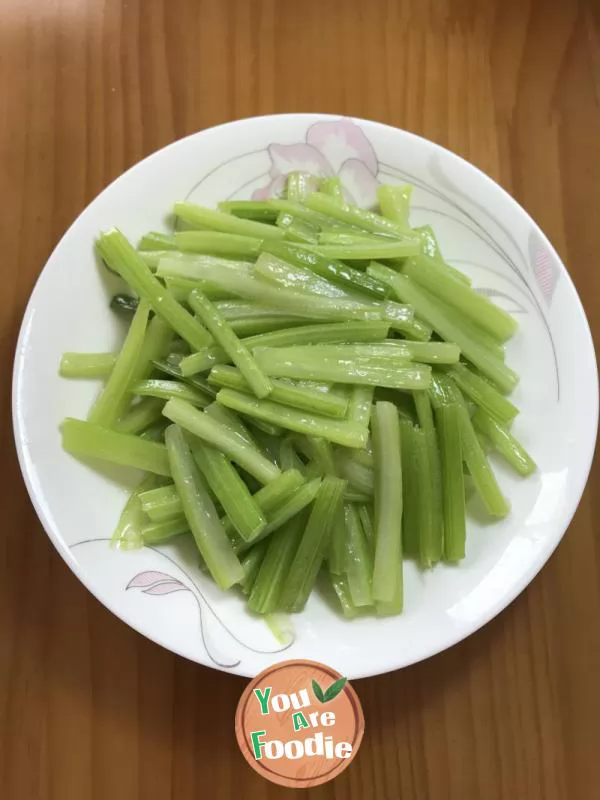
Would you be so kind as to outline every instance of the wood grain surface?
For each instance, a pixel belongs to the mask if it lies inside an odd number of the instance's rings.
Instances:
[[[468,158],[504,185],[541,224],[569,266],[596,334],[600,333],[600,3],[590,0],[63,0],[0,0],[0,177],[3,200],[0,221],[1,284],[2,530],[0,537],[0,796],[6,800],[193,800],[201,797],[246,800],[299,796],[345,800],[593,800],[600,796],[600,627],[599,475],[596,463],[584,498],[563,543],[532,586],[484,630],[447,652],[412,668],[354,684],[363,702],[367,728],[362,749],[349,770],[331,784],[303,792],[271,787],[245,764],[234,738],[234,712],[246,681],[190,664],[142,638],[116,619],[85,591],[53,550],[33,512],[17,466],[10,422],[11,367],[16,337],[26,301],[49,254],[70,222],[103,187],[141,157],[181,136],[236,117],[283,111],[324,111],[373,118],[422,134]]]

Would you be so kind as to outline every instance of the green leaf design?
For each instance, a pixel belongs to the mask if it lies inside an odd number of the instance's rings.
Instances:
[[[326,702],[325,697],[323,691],[317,681],[313,679],[312,682],[312,688],[315,695],[318,700],[322,703]]]
[[[327,702],[333,700],[343,689],[347,682],[347,677],[342,677],[334,682],[324,693],[324,701],[321,702]]]

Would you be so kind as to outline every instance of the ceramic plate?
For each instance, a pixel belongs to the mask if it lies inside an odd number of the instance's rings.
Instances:
[[[417,136],[377,123],[329,116],[296,114],[242,120],[195,134],[160,150],[125,173],[93,201],[70,228],[46,264],[27,307],[16,352],[13,403],[15,435],[22,472],[37,513],[52,542],[75,574],[100,601],[130,626],[170,650],[205,665],[252,677],[277,659],[302,658],[324,662],[352,678],[382,673],[422,660],[465,638],[505,608],[539,571],[567,529],[585,486],[596,438],[598,398],[594,350],[584,311],[568,274],[548,240],[524,210],[498,185],[459,157]],[[166,214],[175,201],[187,198],[210,206],[222,199],[264,198],[280,190],[284,174],[297,168],[341,177],[349,196],[360,205],[372,204],[378,182],[411,182],[414,186],[412,224],[432,224],[447,260],[472,276],[474,286],[517,317],[521,328],[508,347],[508,361],[523,377],[513,397],[521,412],[513,428],[540,466],[534,477],[523,481],[495,462],[502,487],[513,505],[509,518],[493,525],[471,514],[468,525],[468,554],[463,564],[422,573],[411,564],[405,565],[405,613],[399,618],[346,621],[316,593],[302,614],[293,617],[293,631],[283,647],[262,621],[250,616],[235,593],[222,593],[199,572],[194,551],[179,544],[124,553],[110,548],[109,540],[127,494],[140,475],[107,468],[101,472],[62,452],[58,425],[65,416],[84,418],[99,387],[95,382],[63,380],[56,373],[63,350],[106,351],[118,347],[124,332],[108,307],[112,277],[94,260],[93,241],[98,232],[117,225],[135,242],[144,231],[166,229]]]

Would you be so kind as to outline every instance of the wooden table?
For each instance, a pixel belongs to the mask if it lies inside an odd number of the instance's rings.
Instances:
[[[0,222],[2,299],[0,303],[3,413],[2,530],[0,537],[0,795],[7,800],[195,800],[200,797],[250,799],[301,796],[265,783],[244,764],[234,739],[233,714],[245,681],[185,662],[139,636],[101,607],[76,580],[52,548],[32,510],[16,462],[9,419],[11,361],[24,306],[43,264],[67,226],[93,197],[128,166],[178,137],[236,117],[284,111],[325,111],[377,119],[424,135],[468,158],[512,192],[544,228],[568,264],[596,333],[600,333],[600,7],[596,1],[464,0],[50,0],[0,0],[0,173],[4,199]],[[598,542],[598,464],[565,541],[532,586],[502,615],[464,643],[418,666],[357,684],[369,727],[355,764],[334,783],[311,791],[313,798],[392,800],[590,800],[599,796],[600,694],[600,551]]]

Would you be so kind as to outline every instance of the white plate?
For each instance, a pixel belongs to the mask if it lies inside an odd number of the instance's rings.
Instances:
[[[241,120],[193,135],[159,151],[125,173],[96,198],[70,228],[46,264],[29,302],[17,347],[14,374],[13,415],[19,459],[28,490],[44,528],[62,557],[88,589],[127,624],[169,649],[205,665],[251,677],[276,660],[299,657],[323,661],[353,679],[403,667],[441,651],[469,635],[501,611],[529,583],[550,556],[568,526],[586,483],[597,431],[598,394],[596,362],[588,324],[572,282],[552,246],[524,210],[491,179],[455,155],[419,137],[374,122],[297,114]],[[467,559],[458,567],[439,567],[424,575],[408,563],[405,568],[405,613],[400,618],[345,621],[316,594],[302,614],[295,616],[293,644],[282,650],[262,621],[250,617],[236,594],[219,592],[197,569],[194,553],[174,545],[126,553],[109,549],[108,541],[126,497],[123,480],[133,485],[137,477],[108,468],[102,474],[61,451],[59,424],[66,415],[84,418],[99,387],[94,382],[62,380],[56,375],[60,356],[64,350],[105,351],[117,347],[124,333],[108,307],[111,276],[94,261],[93,242],[99,231],[118,225],[134,242],[145,231],[164,228],[171,204],[187,197],[210,206],[225,198],[261,197],[279,188],[282,173],[298,168],[340,175],[356,203],[370,204],[378,181],[414,183],[413,224],[432,223],[447,259],[472,275],[474,285],[517,316],[521,329],[508,348],[508,361],[523,377],[513,399],[522,410],[513,428],[540,466],[531,480],[518,479],[497,462],[499,479],[513,506],[509,518],[495,525],[469,518]]]

